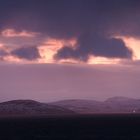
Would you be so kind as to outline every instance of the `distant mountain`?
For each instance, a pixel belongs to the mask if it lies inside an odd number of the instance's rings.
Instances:
[[[90,100],[81,100],[77,99],[73,100],[65,100],[49,103],[41,103],[36,101],[30,100],[16,100],[0,103],[0,117],[7,116],[45,116],[60,115],[64,115],[83,114],[88,114],[107,113],[140,113],[140,100],[138,99],[129,98],[125,97],[113,97],[101,102],[102,101]]]
[[[80,100],[76,99],[78,100],[64,100],[56,102],[51,103],[51,105],[55,105],[66,108],[78,113],[87,113],[85,114],[89,113],[87,114],[91,113],[102,112],[102,108],[104,108],[104,103],[98,101],[92,100]]]
[[[110,98],[102,102],[97,101],[93,100],[64,100],[56,102],[51,103],[51,105],[55,105],[69,109],[78,113],[86,114],[101,113],[140,113],[140,100],[138,99],[129,98],[125,97],[118,97],[120,96],[116,97]]]
[[[109,98],[105,101],[108,102],[134,102],[138,100],[139,99],[130,98],[121,96],[117,96],[115,97]]]
[[[41,116],[46,115],[44,116],[57,115],[67,115],[74,114],[74,112],[68,109],[58,106],[54,105],[50,105],[43,103],[38,102],[31,100],[12,100],[14,101],[9,101],[1,103],[0,104],[0,116]]]
[[[125,97],[112,97],[114,98],[110,98],[105,101],[105,102],[107,105],[112,107],[112,109],[113,109],[117,112],[135,112],[139,113],[140,105],[140,99],[129,98]]]

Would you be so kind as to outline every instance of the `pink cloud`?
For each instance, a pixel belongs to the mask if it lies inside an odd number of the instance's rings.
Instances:
[[[2,31],[1,34],[3,37],[28,37],[33,38],[31,37],[36,37],[39,33],[34,32],[30,32],[25,30],[19,31],[21,32],[14,30],[16,29],[6,29]]]

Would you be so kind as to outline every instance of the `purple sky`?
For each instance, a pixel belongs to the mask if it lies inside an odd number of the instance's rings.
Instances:
[[[116,96],[125,96],[129,97],[140,98],[139,92],[140,74],[140,0],[0,0],[0,101],[3,101],[15,99],[33,99],[44,102],[65,99],[92,99],[103,100],[109,97]]]
[[[15,99],[34,99],[38,101],[42,101],[45,102],[66,99],[92,99],[103,100],[109,97],[116,96],[124,96],[136,98],[140,98],[140,91],[139,87],[140,79],[140,67],[136,65],[136,66],[131,64],[127,65],[86,65],[62,64],[36,64],[32,65],[28,64],[23,65],[9,64],[10,65],[4,64],[0,64],[0,101],[3,101]]]

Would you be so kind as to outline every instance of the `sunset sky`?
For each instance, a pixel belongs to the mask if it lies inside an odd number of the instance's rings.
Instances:
[[[32,99],[44,102],[65,99],[72,99],[76,98],[83,99],[92,99],[103,100],[109,97],[116,96],[125,96],[137,98],[140,98],[140,91],[139,87],[140,79],[140,0],[0,0],[0,101],[16,99]]]

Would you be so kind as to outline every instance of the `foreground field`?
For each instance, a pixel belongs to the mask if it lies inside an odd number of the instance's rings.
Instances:
[[[133,114],[129,114],[117,115],[113,114],[115,115],[107,115],[77,116],[72,116],[45,118],[46,117],[39,118],[35,117],[25,118],[1,118],[0,121],[0,139],[19,140],[139,140],[140,138],[140,115]]]

